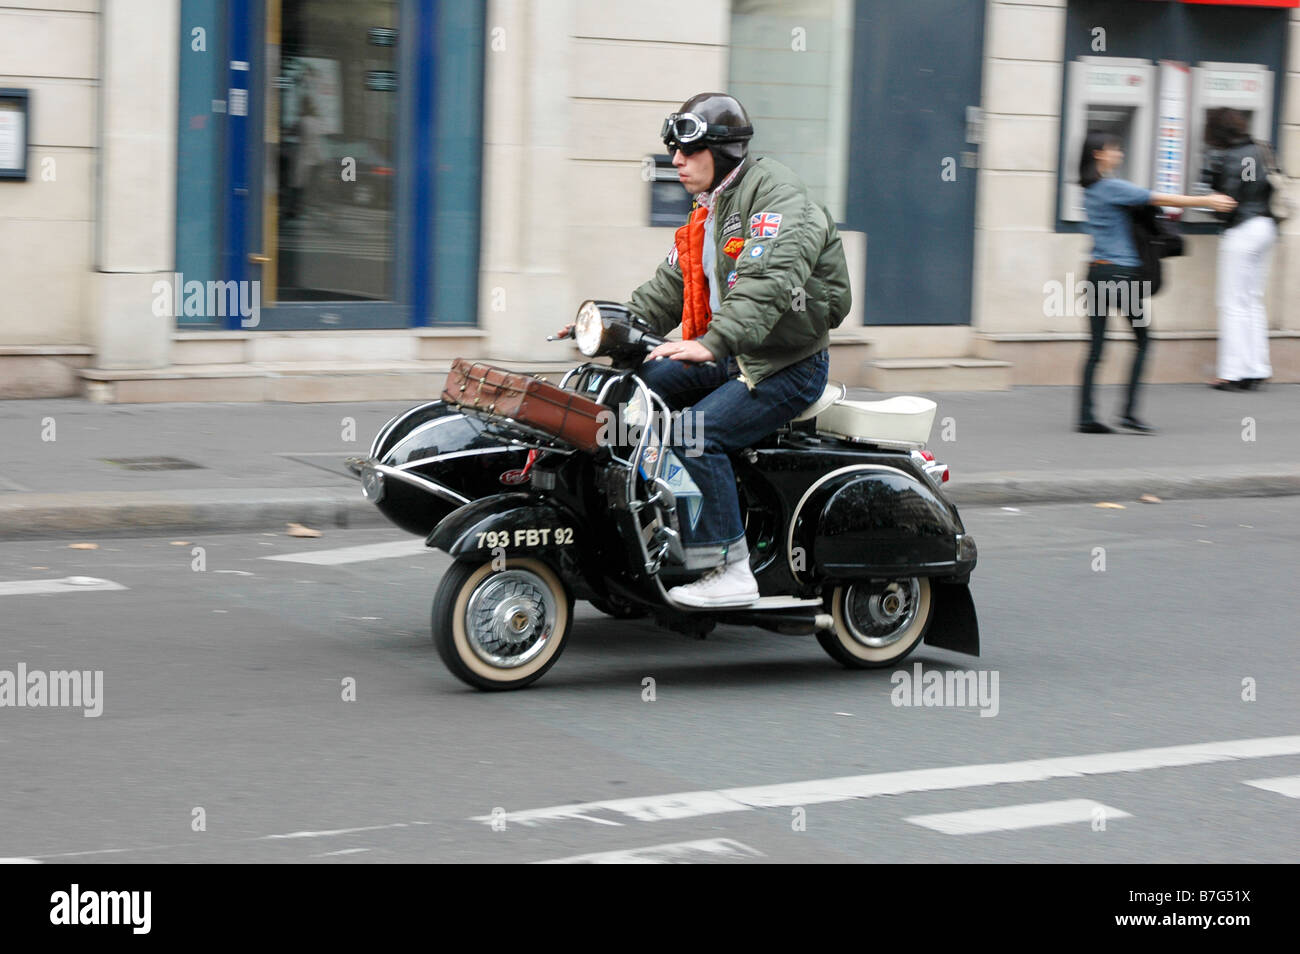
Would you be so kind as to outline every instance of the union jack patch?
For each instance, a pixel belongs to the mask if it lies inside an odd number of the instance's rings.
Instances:
[[[761,212],[750,217],[750,233],[752,237],[765,238],[775,238],[779,231],[782,217],[781,213]]]

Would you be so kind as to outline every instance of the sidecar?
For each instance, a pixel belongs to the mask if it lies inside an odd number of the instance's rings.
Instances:
[[[391,419],[376,435],[366,459],[354,458],[347,463],[361,481],[363,494],[395,525],[410,533],[426,537],[448,513],[471,501],[508,491],[528,480],[529,448],[512,441],[511,435],[440,400],[416,406]]]

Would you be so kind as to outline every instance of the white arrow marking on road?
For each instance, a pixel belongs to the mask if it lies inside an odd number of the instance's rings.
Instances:
[[[955,835],[976,834],[1091,821],[1099,815],[1106,820],[1131,817],[1129,813],[1086,799],[1065,800],[1006,806],[989,809],[982,809],[906,817],[908,822],[946,834]]]
[[[634,821],[674,820],[761,808],[801,806],[879,796],[954,789],[1205,764],[1235,760],[1300,754],[1300,735],[1203,743],[1100,754],[892,772],[719,790],[710,790],[572,804],[507,813],[504,821],[527,826],[567,820],[580,820],[618,825],[624,823],[596,816],[600,813],[619,815]],[[491,825],[493,817],[485,814],[470,819]]]
[[[66,593],[120,590],[127,590],[126,586],[100,578],[73,576],[59,579],[10,581],[0,582],[0,596],[27,595],[42,595]]]
[[[426,552],[428,549],[421,539],[355,546],[325,550],[317,550],[261,557],[265,560],[290,562],[317,565],[337,565],[400,557],[407,557],[413,554]]]
[[[1244,784],[1283,795],[1292,798],[1300,798],[1300,776],[1282,777],[1245,781]]]
[[[701,861],[728,860],[741,857],[763,857],[763,853],[732,839],[719,838],[683,842],[588,854],[537,862],[533,864],[658,864],[693,863]]]

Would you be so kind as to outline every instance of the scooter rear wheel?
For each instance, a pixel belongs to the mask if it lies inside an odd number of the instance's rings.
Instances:
[[[444,663],[455,676],[475,688],[492,691],[523,688],[539,678],[560,658],[573,620],[573,599],[558,576],[545,562],[530,558],[508,558],[503,569],[494,570],[491,563],[456,562],[444,575],[433,604],[432,619],[433,642]]]
[[[921,643],[933,617],[935,605],[929,578],[910,577],[884,581],[866,580],[836,587],[830,598],[830,609],[834,622],[834,629],[817,633],[817,640],[830,656],[848,668],[866,669],[887,667],[900,661]]]

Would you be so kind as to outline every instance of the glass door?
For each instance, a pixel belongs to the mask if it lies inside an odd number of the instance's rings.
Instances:
[[[260,269],[264,327],[281,329],[402,327],[411,324],[399,238],[413,224],[397,213],[407,184],[401,170],[402,131],[399,72],[399,0],[264,0],[265,50],[262,67],[266,82],[262,105],[260,219],[249,232],[260,233],[260,248],[249,248],[248,262],[255,278]]]

